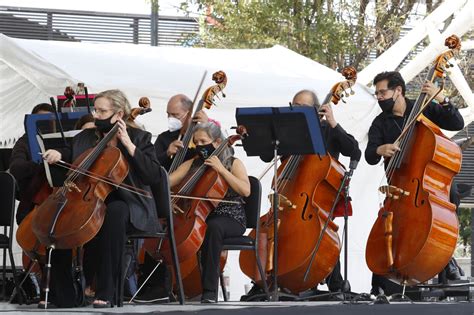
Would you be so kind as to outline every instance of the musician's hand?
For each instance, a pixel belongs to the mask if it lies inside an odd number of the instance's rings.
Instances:
[[[431,97],[437,93],[438,93],[439,89],[438,87],[434,85],[431,81],[426,81],[423,85],[421,91]],[[435,98],[438,102],[443,102],[445,98],[445,96],[443,93],[443,91],[440,91]]]
[[[117,133],[117,136],[127,150],[130,155],[130,156],[134,156],[135,151],[136,147],[131,140],[128,134],[127,129],[126,123],[121,119],[117,119],[117,124],[119,125],[119,129]]]
[[[168,153],[166,154],[170,157],[176,154],[179,149],[184,147],[183,142],[179,140],[174,140],[169,146],[166,152]]]
[[[48,149],[42,156],[42,158],[49,164],[53,164],[61,160],[62,156],[60,152],[56,150],[52,149]]]
[[[321,104],[319,111],[320,115],[326,116],[325,117],[329,125],[333,128],[334,128],[337,126],[337,122],[334,117],[332,109],[330,105],[331,104],[323,104],[322,106]]]
[[[378,147],[376,151],[377,154],[384,157],[391,157],[398,151],[400,151],[400,148],[395,144],[386,144]]]
[[[202,110],[201,110],[197,112],[193,118],[193,122],[206,123],[208,122],[208,117],[206,113]]]
[[[204,161],[204,164],[209,166],[211,167],[220,174],[224,171],[226,170],[224,166],[221,162],[217,156],[212,156],[210,157]]]

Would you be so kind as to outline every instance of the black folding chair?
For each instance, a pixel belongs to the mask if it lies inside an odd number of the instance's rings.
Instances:
[[[8,249],[14,284],[16,292],[21,292],[16,275],[16,267],[14,261],[12,249],[13,237],[13,230],[15,215],[15,185],[16,187],[15,179],[9,172],[0,172],[0,202],[1,206],[0,217],[0,226],[4,226],[3,232],[0,236],[0,249],[3,249],[3,299],[6,300],[6,253]],[[21,305],[23,299],[22,295],[18,293],[18,298]]]
[[[175,239],[174,234],[173,217],[171,205],[170,190],[167,171],[162,167],[160,167],[160,180],[155,184],[151,186],[152,191],[157,207],[158,217],[161,218],[166,219],[167,225],[165,231],[153,233],[145,232],[135,232],[127,235],[128,240],[157,238],[158,239],[168,239],[171,246],[173,264],[175,273],[175,277],[178,288],[179,302],[182,306],[184,303],[184,293],[181,275],[179,265]],[[124,280],[127,268],[123,268],[125,271],[119,282],[118,287],[120,291],[118,295],[119,299],[117,302],[117,306],[122,307],[123,305]]]
[[[257,264],[261,279],[266,279],[264,270],[259,258],[257,250],[259,243],[260,210],[261,206],[261,199],[262,189],[260,181],[256,178],[252,176],[249,176],[251,191],[249,197],[244,198],[245,204],[245,210],[247,223],[246,227],[252,229],[256,229],[256,238],[254,239],[248,236],[243,235],[243,236],[228,238],[224,239],[223,250],[250,250],[254,251]],[[223,293],[224,301],[228,301],[222,273],[220,274],[221,286]],[[270,298],[266,281],[262,281],[264,286],[264,291],[268,299]]]

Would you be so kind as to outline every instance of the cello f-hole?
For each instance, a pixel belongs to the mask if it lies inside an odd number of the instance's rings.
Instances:
[[[91,185],[89,184],[88,183],[87,188],[83,196],[84,196],[83,199],[84,201],[88,202],[92,200],[90,196],[89,198],[88,195],[91,189]]]
[[[303,192],[299,195],[302,197],[306,197],[305,204],[304,204],[302,212],[301,217],[303,221],[311,220],[313,218],[313,214],[309,214],[306,219],[305,215],[308,207],[309,199],[309,197],[307,193],[305,192]]]
[[[424,205],[425,201],[424,199],[419,200],[420,190],[420,181],[416,178],[415,177],[412,181],[412,183],[416,183],[416,189],[414,202],[416,207],[420,207],[420,206]]]

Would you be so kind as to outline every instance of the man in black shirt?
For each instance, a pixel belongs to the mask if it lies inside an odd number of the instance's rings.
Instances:
[[[321,122],[321,129],[328,153],[334,158],[338,160],[340,154],[353,158],[357,156],[360,158],[360,152],[358,144],[354,137],[346,132],[339,123],[335,120],[332,109],[330,104],[326,104],[320,105],[319,101],[315,93],[310,90],[302,90],[295,94],[292,103],[293,106],[311,106],[316,108],[320,114]],[[340,270],[340,263],[339,259],[336,265],[330,275],[326,278],[326,282],[330,291],[333,292],[337,292],[342,290],[343,279]]]
[[[415,103],[405,97],[406,88],[405,83],[399,72],[392,71],[379,73],[373,81],[376,90],[375,94],[382,111],[373,121],[368,134],[368,143],[365,153],[365,158],[368,164],[374,165],[378,163],[383,156],[385,158],[384,162],[386,167],[391,157],[400,149],[398,145],[394,143],[401,133]],[[435,100],[428,105],[422,114],[441,128],[448,130],[461,130],[464,126],[464,121],[457,108],[453,106],[447,97],[441,92],[435,96]],[[374,274],[372,281],[372,293],[379,294],[383,288],[383,278]],[[428,81],[423,84],[421,91],[429,96],[434,95],[438,92],[438,88],[432,83]],[[448,278],[457,278],[457,268],[453,268],[451,262],[447,267]],[[453,184],[451,188],[451,200],[456,191],[456,186]]]
[[[167,105],[168,123],[168,130],[159,135],[154,144],[157,157],[161,165],[168,171],[172,163],[172,158],[183,145],[182,141],[178,140],[181,129],[186,122],[187,117],[190,117],[190,112],[192,109],[193,103],[188,97],[182,94],[178,94],[170,98],[170,99]],[[204,111],[200,110],[193,119],[193,121],[203,123],[208,122],[208,118]],[[194,150],[192,149],[187,151],[185,160],[187,160],[194,156]]]

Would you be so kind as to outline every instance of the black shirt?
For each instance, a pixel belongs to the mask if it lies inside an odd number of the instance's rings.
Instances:
[[[171,166],[173,159],[167,155],[167,150],[169,146],[173,141],[177,140],[179,136],[180,130],[177,130],[172,132],[166,131],[160,134],[156,140],[154,144],[155,149],[158,160],[163,167],[168,171]],[[195,149],[188,149],[185,157],[185,161],[190,159],[195,156]]]
[[[376,153],[377,148],[382,145],[394,143],[401,133],[404,124],[409,116],[414,104],[412,101],[405,98],[407,107],[403,117],[394,115],[393,113],[389,113],[383,112],[374,119],[368,133],[368,144],[365,153],[365,158],[368,164],[375,165],[380,161],[381,156]],[[443,106],[433,102],[431,102],[424,111],[423,114],[442,129],[454,131],[457,130],[461,130],[464,126],[464,121],[457,108],[450,104]]]
[[[321,127],[323,138],[325,142],[328,153],[334,158],[338,160],[340,154],[354,158],[358,153],[360,158],[360,152],[359,148],[358,143],[353,136],[349,134],[338,124],[333,129],[324,119],[321,123]]]

